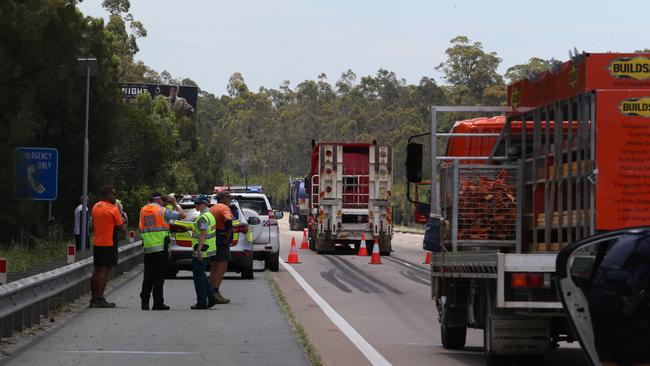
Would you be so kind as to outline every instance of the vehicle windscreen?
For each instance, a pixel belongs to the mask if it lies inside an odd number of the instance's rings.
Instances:
[[[254,211],[260,215],[268,215],[269,209],[263,197],[236,197],[237,200],[241,208],[246,208],[250,209]]]

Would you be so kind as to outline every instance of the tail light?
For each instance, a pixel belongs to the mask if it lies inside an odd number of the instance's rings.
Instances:
[[[248,231],[248,225],[244,224],[242,224],[233,227],[233,233],[237,233],[239,234],[246,235]],[[231,248],[233,246],[235,246],[238,244],[239,238],[235,239],[233,237],[233,239],[230,244]]]
[[[511,286],[514,288],[551,288],[551,282],[550,273],[542,273],[524,272],[519,273],[511,273]]]
[[[192,247],[192,241],[190,240],[178,240],[177,238],[176,243],[176,245],[183,247]]]
[[[184,232],[188,231],[188,228],[185,227],[172,224],[170,224],[169,228],[170,232]]]
[[[273,211],[273,210],[268,209],[269,222],[269,226],[277,226],[278,224]]]

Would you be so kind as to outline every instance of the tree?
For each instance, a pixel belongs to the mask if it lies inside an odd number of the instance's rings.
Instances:
[[[484,92],[488,87],[495,86],[503,86],[503,79],[496,70],[502,61],[495,52],[486,53],[481,42],[476,42],[472,43],[468,37],[464,36],[457,36],[449,42],[453,45],[446,50],[447,60],[439,64],[435,69],[443,72],[445,80],[451,84],[451,86],[456,87],[459,94],[459,101],[466,102],[480,103],[484,101]]]
[[[553,64],[554,60],[547,60],[536,57],[531,57],[527,64],[520,64],[509,67],[506,71],[505,76],[509,81],[511,83],[527,78],[529,75],[541,72],[546,70]]]

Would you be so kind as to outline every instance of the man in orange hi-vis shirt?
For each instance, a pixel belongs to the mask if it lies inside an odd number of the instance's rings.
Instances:
[[[107,185],[102,188],[100,201],[95,204],[92,209],[92,219],[94,231],[93,244],[93,256],[94,270],[91,279],[91,293],[90,308],[111,308],[115,307],[115,303],[107,302],[104,297],[104,293],[111,268],[117,265],[118,253],[118,243],[114,241],[114,231],[120,229],[124,223],[122,216],[118,208],[115,204],[116,196],[116,188],[111,185]]]
[[[217,304],[226,304],[230,302],[230,299],[223,297],[220,292],[220,288],[224,275],[227,270],[230,259],[230,243],[233,233],[233,216],[229,206],[231,199],[229,191],[222,191],[216,194],[218,203],[209,208],[215,218],[216,224],[216,240],[217,248],[216,255],[211,258],[210,267],[210,276],[209,281],[213,289],[214,293],[213,297]]]

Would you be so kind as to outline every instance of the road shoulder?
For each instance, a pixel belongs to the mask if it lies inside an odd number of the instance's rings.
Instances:
[[[323,365],[339,365],[343,364],[358,365],[366,365],[370,363],[355,346],[337,327],[325,314],[322,310],[309,296],[286,270],[281,268],[278,272],[271,273],[271,277],[281,290],[298,322],[302,325],[321,360]]]

